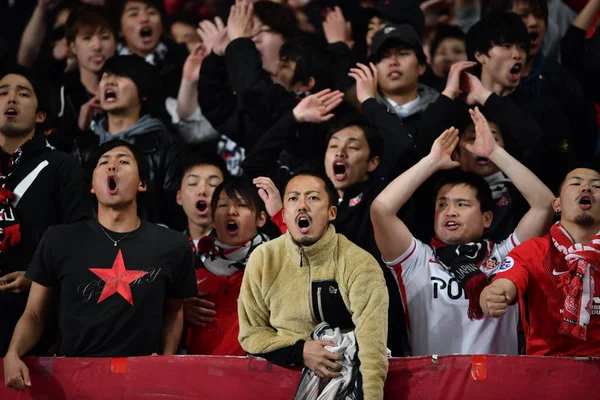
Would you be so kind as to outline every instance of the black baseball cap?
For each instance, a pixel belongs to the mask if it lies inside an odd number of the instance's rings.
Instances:
[[[426,62],[426,58],[420,38],[416,30],[411,25],[405,24],[398,25],[394,24],[391,24],[386,26],[375,34],[372,40],[371,51],[371,58],[377,58],[379,52],[386,41],[394,39],[404,44],[415,51],[417,57],[421,63]]]
[[[367,18],[369,19],[376,16],[392,24],[407,24],[412,26],[418,33],[421,37],[425,29],[425,17],[417,2],[409,0],[378,0],[373,8],[366,9]]]

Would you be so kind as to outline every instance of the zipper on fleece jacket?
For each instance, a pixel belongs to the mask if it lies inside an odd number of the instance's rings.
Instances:
[[[312,296],[312,286],[311,284],[312,280],[310,263],[307,263],[308,267],[308,288],[309,306],[312,320],[316,323],[317,319],[315,315],[314,310]],[[303,264],[304,256],[304,251],[302,247],[300,247],[300,266],[302,269],[304,262]]]

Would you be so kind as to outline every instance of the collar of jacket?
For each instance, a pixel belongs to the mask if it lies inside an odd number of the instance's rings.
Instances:
[[[520,83],[519,87],[522,87],[534,84],[538,80],[543,68],[544,64],[545,58],[541,51],[535,56],[529,75],[525,77],[522,77]]]
[[[299,266],[317,266],[325,264],[328,260],[332,259],[337,241],[336,231],[333,225],[329,224],[328,228],[320,239],[314,244],[310,246],[300,246],[294,242],[289,231],[286,233],[285,240],[286,253],[293,263]]]
[[[47,142],[46,137],[42,134],[35,133],[33,137],[23,144],[17,151],[20,150],[22,151],[20,162],[21,164],[29,159],[34,157],[44,152],[54,150],[54,148]],[[4,157],[8,154],[2,149],[2,152],[0,153],[0,157]]]

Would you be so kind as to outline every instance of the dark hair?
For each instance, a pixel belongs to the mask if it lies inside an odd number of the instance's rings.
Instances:
[[[300,83],[309,84],[311,77],[315,79],[315,85],[312,92],[318,92],[323,89],[330,87],[332,83],[330,78],[332,73],[329,53],[327,51],[327,42],[322,38],[318,36],[309,34],[303,34],[286,41],[282,46],[279,53],[281,61],[292,61],[296,64],[292,80],[292,84]]]
[[[258,194],[258,190],[247,177],[231,177],[222,182],[214,191],[211,201],[211,209],[212,217],[214,217],[219,199],[223,192],[226,196],[232,199],[239,197],[245,201],[250,209],[255,212],[257,219],[261,212],[266,212],[265,204]]]
[[[437,27],[435,35],[431,41],[429,54],[431,59],[433,60],[436,51],[440,44],[446,39],[450,38],[462,40],[464,42],[466,36],[462,30],[457,26],[445,25],[441,25]]]
[[[337,191],[335,187],[331,181],[324,173],[317,169],[311,166],[302,166],[294,171],[286,183],[285,188],[286,188],[290,181],[296,177],[301,176],[308,176],[316,178],[321,180],[324,182],[324,186],[329,198],[329,206],[337,206],[339,198]]]
[[[117,40],[118,30],[111,15],[108,10],[104,7],[85,4],[82,4],[71,12],[65,24],[65,35],[68,43],[74,42],[77,35],[81,29],[87,27],[95,29],[93,30],[105,29],[109,30]]]
[[[578,161],[571,163],[558,187],[557,196],[560,196],[561,191],[564,184],[569,173],[576,169],[587,169],[592,170],[600,174],[600,158],[596,157],[595,162]]]
[[[281,34],[286,41],[292,38],[298,34],[300,30],[298,26],[298,21],[294,11],[290,8],[271,1],[259,1],[254,4],[254,12],[256,16],[263,24],[267,26],[276,33]]]
[[[188,12],[177,12],[168,17],[168,22],[169,29],[176,23],[180,23],[194,27],[196,29],[201,19],[197,14]]]
[[[476,198],[479,202],[481,211],[485,212],[494,210],[495,205],[489,185],[482,177],[469,172],[463,171],[459,168],[455,168],[455,169],[439,172],[436,177],[433,194],[433,199],[434,205],[441,188],[445,185],[449,185],[454,186],[463,184],[474,189],[476,193]]]
[[[139,176],[141,183],[145,185],[149,183],[149,167],[146,158],[141,155],[133,144],[119,139],[106,142],[95,148],[91,152],[86,167],[91,182],[93,173],[102,155],[111,150],[117,147],[121,147],[122,146],[127,148],[132,152],[138,168]]]
[[[0,73],[0,79],[12,74],[21,76],[28,80],[31,85],[38,102],[36,113],[42,112],[46,114],[46,119],[44,122],[36,124],[36,129],[35,134],[43,133],[47,126],[49,126],[49,121],[52,116],[51,113],[49,89],[46,82],[42,81],[34,71],[18,64],[14,64],[7,68],[3,69]]]
[[[184,159],[183,164],[182,175],[180,181],[185,177],[186,173],[197,166],[204,165],[209,165],[218,168],[221,172],[225,180],[227,180],[229,175],[226,165],[225,161],[221,157],[215,153],[196,153],[192,154],[187,154]]]
[[[469,30],[466,37],[467,58],[472,61],[476,61],[475,57],[475,53],[479,52],[484,54],[488,54],[489,50],[495,46],[511,45],[515,44],[523,47],[525,54],[529,54],[530,41],[527,29],[521,18],[512,12],[502,13],[494,12],[486,15]]]
[[[419,51],[405,42],[398,38],[389,38],[384,42],[375,54],[371,55],[370,62],[377,64],[383,60],[388,52],[395,49],[402,50],[410,50],[414,51],[416,57],[420,65],[426,65],[427,61],[426,56],[423,51]]]
[[[141,115],[148,113],[157,102],[160,91],[160,82],[158,78],[158,72],[155,67],[147,62],[141,57],[135,54],[128,55],[116,55],[108,59],[105,63],[101,71],[100,76],[107,72],[109,72],[115,75],[129,78],[133,81],[138,91],[138,97],[142,106]]]
[[[543,19],[547,26],[548,22],[548,16],[549,12],[548,7],[547,0],[482,0],[481,2],[480,15],[483,16],[495,12],[510,12],[514,9],[515,3],[526,3],[530,7],[533,14],[536,18]]]
[[[328,144],[333,135],[338,132],[349,127],[356,127],[362,131],[365,139],[369,147],[369,159],[374,157],[381,156],[383,141],[378,131],[372,126],[370,124],[368,120],[363,114],[355,113],[350,113],[337,120],[329,131],[326,138],[326,143]]]
[[[110,0],[108,5],[112,8],[114,17],[117,22],[118,20],[118,26],[120,26],[120,22],[125,10],[127,2],[138,2],[143,3],[149,6],[158,10],[161,16],[161,20],[164,28],[166,17],[166,11],[162,0]]]

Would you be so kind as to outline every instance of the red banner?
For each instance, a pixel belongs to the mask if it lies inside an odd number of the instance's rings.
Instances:
[[[51,400],[78,399],[95,400],[204,399],[292,400],[301,370],[282,368],[261,360],[242,357],[175,356],[171,357],[146,357],[123,359],[62,358],[26,358],[32,379],[32,387],[24,392],[14,392],[0,385],[0,399],[46,399]],[[586,399],[597,398],[600,385],[600,359],[489,356],[456,356],[391,359],[385,391],[385,399],[424,399],[431,400],[472,399],[531,400]]]

